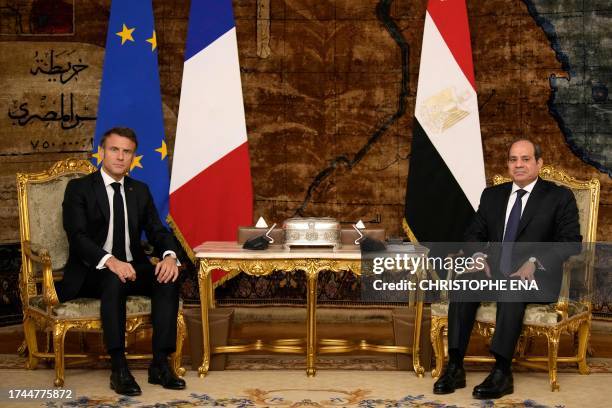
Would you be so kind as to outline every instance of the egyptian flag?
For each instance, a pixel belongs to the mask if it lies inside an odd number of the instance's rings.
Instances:
[[[236,241],[238,225],[252,225],[252,208],[253,196],[237,44],[236,32],[231,0],[201,0],[191,2],[176,136],[170,185],[170,210],[169,223],[188,253],[193,257],[192,249],[205,241]],[[213,282],[219,280],[223,273],[213,272]]]
[[[415,109],[415,116],[406,197],[405,216],[407,233],[422,242],[460,242],[467,225],[477,209],[480,196],[486,184],[485,177],[478,108],[466,5],[464,0],[429,0],[425,21]]]

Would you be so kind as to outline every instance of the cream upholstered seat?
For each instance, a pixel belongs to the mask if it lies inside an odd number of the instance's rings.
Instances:
[[[57,304],[51,307],[50,312],[52,316],[63,318],[99,318],[100,314],[100,300],[91,298],[79,298]],[[151,310],[151,303],[150,298],[143,296],[129,296],[126,303],[126,315],[132,317],[146,315],[150,314]],[[29,301],[30,306],[46,312],[46,307],[43,295],[31,297]]]
[[[565,263],[561,291],[557,302],[549,304],[529,304],[526,309],[517,358],[518,363],[532,367],[548,369],[551,391],[558,390],[557,377],[557,362],[577,363],[580,374],[586,374],[590,371],[586,361],[586,354],[590,330],[592,310],[591,300],[593,273],[593,252],[587,249],[582,254],[572,257]],[[575,196],[579,212],[580,230],[584,243],[594,243],[596,239],[597,219],[599,201],[600,183],[596,178],[586,181],[577,180],[566,173],[551,166],[544,166],[540,172],[540,177],[571,189]],[[448,302],[432,304],[431,340],[436,358],[436,366],[432,373],[432,377],[438,377],[441,373],[445,355],[444,337],[447,333],[448,319]],[[482,303],[477,312],[474,331],[487,337],[491,337],[495,329],[495,303]],[[578,336],[575,355],[570,357],[558,357],[559,340],[562,332]],[[527,345],[533,336],[544,336],[547,340],[548,356],[526,356]],[[466,356],[465,361],[494,361],[492,357],[476,356]],[[497,185],[511,180],[500,176],[495,176],[492,184]],[[570,290],[582,294],[575,299],[570,299]]]
[[[525,325],[552,326],[557,325],[563,318],[557,311],[556,304],[528,304],[526,308],[523,323]],[[476,321],[484,323],[495,324],[496,314],[496,302],[485,302],[477,309]],[[583,303],[571,300],[568,304],[568,318],[575,316],[587,311],[587,307]],[[446,302],[432,304],[431,310],[432,316],[441,317],[446,317],[448,314],[448,303]]]
[[[22,258],[22,268],[20,276],[20,292],[24,317],[24,329],[28,353],[27,368],[32,369],[36,368],[39,359],[54,359],[56,377],[54,382],[55,386],[64,386],[64,357],[94,357],[87,354],[64,354],[64,337],[69,330],[80,331],[101,331],[100,308],[100,300],[81,298],[62,303],[58,301],[54,280],[60,278],[68,258],[68,241],[63,227],[62,212],[62,203],[66,186],[70,180],[95,171],[95,167],[87,160],[68,159],[56,163],[49,170],[39,173],[17,173],[17,182]],[[150,325],[151,302],[147,296],[133,296],[128,299],[127,310],[126,331],[131,332]],[[181,368],[182,345],[185,335],[185,327],[181,307],[177,319],[177,337],[176,352],[173,356],[173,367],[177,374],[183,375],[185,370]],[[53,352],[39,352],[36,336],[36,331],[51,332],[53,339]]]

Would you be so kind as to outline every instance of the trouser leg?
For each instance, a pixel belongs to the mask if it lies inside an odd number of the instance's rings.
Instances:
[[[479,302],[450,302],[448,313],[448,350],[452,349],[457,350],[460,358],[463,359],[467,350],[476,315],[477,310],[480,304]]]
[[[179,288],[177,282],[160,283],[156,282],[153,286],[152,301],[153,337],[153,351],[169,354],[173,353],[176,349],[177,323],[177,318],[179,302]]]
[[[126,310],[126,300],[129,289],[129,285],[122,282],[114,273],[107,269],[98,271],[101,275],[101,281],[100,296],[101,306],[100,311],[102,323],[104,341],[108,352],[110,353],[115,350],[124,350],[125,346]]]
[[[520,302],[497,302],[495,330],[490,349],[493,353],[497,354],[511,361],[519,338],[522,330],[524,314],[525,313],[526,303]]]
[[[153,329],[152,344],[153,353],[156,354],[168,355],[174,352],[176,347],[176,338],[177,318],[179,302],[179,288],[178,281],[174,282],[161,283],[157,281],[154,272],[155,269],[153,265],[134,265],[138,278],[133,294],[143,294],[151,297],[151,316]]]
[[[141,295],[151,297],[151,317],[153,329],[153,353],[167,355],[175,351],[176,345],[176,330],[179,299],[179,287],[178,282],[158,283],[154,274],[155,267],[150,264],[132,264],[136,272],[136,280],[123,283],[114,273],[107,269],[90,271],[78,296],[97,298],[101,299],[101,316],[104,341],[108,352],[119,350],[123,351],[125,347],[126,301],[128,295]]]

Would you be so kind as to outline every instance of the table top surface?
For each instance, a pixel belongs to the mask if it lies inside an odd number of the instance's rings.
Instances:
[[[362,260],[361,252],[358,245],[345,246],[335,250],[331,247],[309,248],[292,247],[289,251],[281,245],[270,245],[268,249],[264,250],[249,250],[242,248],[242,245],[235,242],[221,241],[208,241],[194,248],[196,258],[249,259],[305,259],[309,258],[326,259],[335,259]],[[407,249],[413,249],[408,252],[415,252],[422,253],[424,248],[417,245]]]

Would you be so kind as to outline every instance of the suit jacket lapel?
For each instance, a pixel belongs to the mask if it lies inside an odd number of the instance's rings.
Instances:
[[[93,188],[96,196],[97,202],[105,218],[107,226],[110,219],[110,209],[108,195],[105,187],[104,182],[99,170],[94,174],[93,183]]]
[[[124,189],[126,200],[126,206],[127,210],[130,241],[132,241],[135,239],[141,239],[137,235],[137,219],[138,221],[137,206],[136,195],[133,186],[131,178],[126,176],[124,180]],[[135,242],[132,242],[133,245]]]
[[[499,242],[503,241],[503,237],[505,225],[505,220],[507,205],[512,189],[512,183],[507,183],[507,185],[504,189],[501,198],[501,204],[494,206],[498,212],[496,218],[498,221],[496,227],[497,241]]]
[[[521,233],[525,228],[531,220],[536,212],[542,197],[545,191],[545,186],[541,179],[538,179],[528,198],[526,206],[523,212],[520,220],[518,229],[517,234],[517,240]]]

